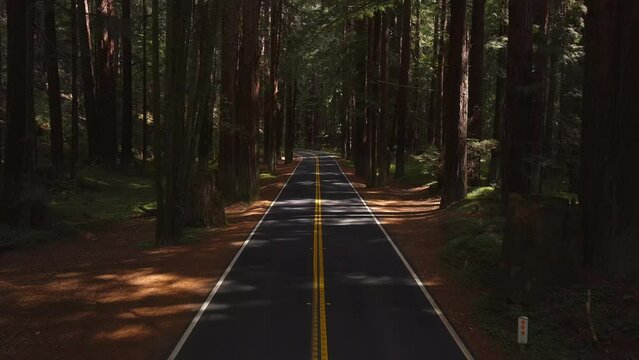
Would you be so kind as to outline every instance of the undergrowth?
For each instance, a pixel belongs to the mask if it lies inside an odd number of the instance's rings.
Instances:
[[[472,190],[466,199],[451,206],[445,226],[448,239],[448,243],[441,255],[461,285],[473,293],[473,314],[483,330],[495,339],[507,352],[509,358],[549,360],[578,359],[588,360],[603,359],[613,359],[626,360],[639,358],[639,290],[605,283],[587,285],[577,284],[548,290],[544,299],[532,305],[511,304],[507,301],[501,284],[500,261],[504,220],[501,216],[498,193],[491,186]],[[515,333],[517,316],[529,316],[529,344],[523,354],[519,353]],[[586,305],[590,299],[591,315],[586,310]]]

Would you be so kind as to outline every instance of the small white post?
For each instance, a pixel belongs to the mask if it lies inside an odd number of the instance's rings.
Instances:
[[[528,342],[528,318],[524,316],[520,316],[518,319],[517,334],[517,341],[520,346],[521,353],[525,351],[525,346]]]

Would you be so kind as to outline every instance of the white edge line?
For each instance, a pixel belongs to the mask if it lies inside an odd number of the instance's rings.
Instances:
[[[262,223],[264,219],[269,213],[274,204],[275,204],[302,162],[306,158],[302,155],[300,160],[295,168],[289,177],[267,209],[244,242],[219,279],[214,287],[185,331],[177,344],[167,359],[168,360],[175,360],[179,353],[203,314],[209,306],[217,292],[228,275],[259,227]]]
[[[374,213],[343,171],[340,164],[333,156],[329,156],[336,164],[345,178],[373,218],[378,226],[381,230],[413,278],[420,288],[427,299],[454,340],[457,345],[468,360],[474,360],[473,356],[454,329],[431,295],[428,291],[423,283],[417,275],[392,239],[387,232]]]

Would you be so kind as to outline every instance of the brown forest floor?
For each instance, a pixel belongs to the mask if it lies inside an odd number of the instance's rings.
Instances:
[[[154,222],[148,219],[132,219],[108,231],[82,234],[78,238],[0,254],[0,358],[19,359],[157,359],[167,355],[225,268],[286,180],[296,164],[278,168],[278,177],[261,181],[261,200],[251,205],[235,204],[227,208],[229,227],[199,233],[195,243],[161,248],[148,247],[153,240]],[[409,188],[400,184],[393,184],[383,189],[368,189],[344,167],[350,178],[377,215],[463,339],[479,359],[504,359],[504,355],[473,319],[469,292],[457,284],[440,259],[439,253],[446,241],[442,226],[443,213],[437,211],[438,199],[426,197],[424,188]]]

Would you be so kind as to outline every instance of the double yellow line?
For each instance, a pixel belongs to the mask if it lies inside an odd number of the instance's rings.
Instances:
[[[323,246],[322,227],[322,213],[320,163],[319,158],[316,155],[316,185],[315,204],[313,258],[313,289],[312,312],[312,360],[328,360],[327,343],[326,306],[325,294]]]

